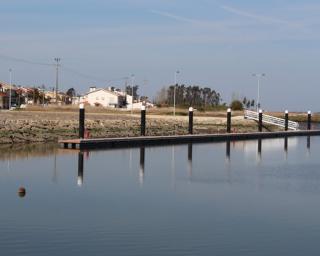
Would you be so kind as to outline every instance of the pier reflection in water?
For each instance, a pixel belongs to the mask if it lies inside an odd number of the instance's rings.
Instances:
[[[83,182],[84,166],[84,157],[83,152],[79,152],[78,155],[78,177],[77,182],[78,186],[82,186]]]
[[[227,164],[231,162],[231,145],[233,145],[233,148],[238,148],[242,147],[245,152],[248,151],[253,153],[253,146],[255,143],[257,145],[256,156],[256,163],[261,164],[262,160],[262,156],[263,140],[259,139],[255,141],[243,141],[233,142],[229,140],[225,142],[226,148],[225,155],[227,160]],[[139,165],[138,172],[139,182],[142,186],[144,182],[145,172],[145,157],[146,147],[139,147]],[[277,147],[280,148],[280,144],[279,142],[283,140],[284,146],[285,159],[287,160],[288,156],[288,143],[289,137],[284,137],[286,138],[280,139],[266,140],[266,146],[269,150],[273,150]],[[78,154],[78,173],[77,184],[81,187],[83,183],[84,167],[84,154],[86,154],[88,159],[89,151],[84,152],[80,151]],[[190,143],[186,145],[187,149],[187,162],[188,178],[192,181],[192,174],[193,166],[192,162],[193,158],[193,145],[198,145]],[[171,171],[174,187],[176,180],[176,171],[175,146],[171,146]],[[129,149],[129,169],[135,169],[132,165],[133,161],[133,149]],[[307,142],[307,151],[310,155],[311,141],[311,137],[309,136],[306,138]],[[296,147],[298,143],[296,138],[290,138],[294,147]],[[178,146],[182,148],[186,146]],[[56,167],[53,171],[56,172]],[[56,166],[56,160],[54,165]],[[181,162],[180,159],[177,161]],[[254,155],[252,153],[251,157]]]
[[[188,146],[188,175],[191,180],[192,177],[192,163],[193,151],[193,147],[192,143],[189,143]]]
[[[140,147],[140,160],[139,177],[139,181],[142,186],[144,181],[145,165],[145,147]]]
[[[176,145],[165,147],[145,147],[125,149],[93,151],[83,151],[61,150],[57,148],[28,148],[28,152],[19,152],[16,148],[9,153],[7,147],[0,158],[0,199],[3,205],[0,215],[0,248],[3,255],[62,255],[67,249],[70,255],[102,255],[107,252],[111,255],[246,255],[250,252],[257,256],[262,250],[267,255],[276,255],[280,251],[285,255],[316,255],[320,233],[318,218],[320,214],[320,161],[317,153],[320,149],[320,137],[302,137],[216,143]],[[20,187],[26,188],[27,195],[20,199],[17,192]],[[294,226],[299,232],[291,232]]]

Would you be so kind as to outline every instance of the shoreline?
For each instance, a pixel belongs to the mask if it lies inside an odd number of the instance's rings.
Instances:
[[[40,110],[30,109],[14,111],[1,111],[0,120],[0,144],[12,144],[47,143],[51,142],[56,143],[61,140],[78,138],[78,109],[71,109],[66,110],[61,107],[59,112],[56,107],[49,110]],[[103,111],[100,109],[96,112],[90,109],[86,114],[86,120],[85,125],[90,134],[90,138],[132,137],[139,136],[140,132],[140,112],[135,111],[133,116],[124,111],[107,110]],[[147,112],[146,133],[147,136],[155,136],[188,135],[188,115],[178,115],[175,117],[166,114],[171,109],[160,109]],[[213,111],[209,112],[195,112],[194,121],[194,134],[221,134],[226,133],[226,112],[222,111]],[[233,112],[232,123],[232,132],[237,133],[256,132],[258,128],[256,122],[249,120],[244,120],[242,111]],[[304,115],[300,113],[294,114],[290,114],[290,120],[303,121]],[[264,131],[284,131],[279,127],[268,125]],[[274,116],[282,117],[280,113],[272,112]],[[313,121],[316,122],[320,120],[320,116],[316,116]],[[178,113],[188,113],[185,111],[179,110]]]

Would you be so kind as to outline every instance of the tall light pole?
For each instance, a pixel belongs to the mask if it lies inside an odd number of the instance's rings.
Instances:
[[[177,76],[180,72],[178,69],[176,72],[175,70],[174,77],[174,95],[173,99],[174,97],[173,101],[174,109],[173,113],[175,117],[176,113],[176,94],[177,80]]]
[[[11,101],[12,97],[11,99],[12,91],[12,70],[10,67],[9,72],[9,87],[10,85],[9,92],[9,111],[11,108]]]
[[[260,101],[260,82],[261,78],[265,77],[266,75],[265,73],[257,74],[256,73],[251,75],[257,78],[258,88],[257,103],[257,110],[258,112],[261,106]]]
[[[55,102],[57,105],[58,101],[58,87],[59,81],[58,83],[59,75],[59,70],[60,64],[59,64],[61,59],[59,58],[54,58],[54,60],[56,63],[56,79],[55,94]]]
[[[131,78],[132,93],[131,106],[131,116],[133,113],[133,100],[134,94],[133,96],[134,90],[134,83],[135,75],[133,74],[132,73]]]

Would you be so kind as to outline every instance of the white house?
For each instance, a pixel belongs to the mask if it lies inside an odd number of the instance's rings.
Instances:
[[[97,89],[94,87],[90,87],[90,91],[81,98],[81,102],[90,104],[92,106],[113,107],[112,108],[125,106],[126,101],[125,97],[124,97],[118,93],[118,92],[105,89]]]

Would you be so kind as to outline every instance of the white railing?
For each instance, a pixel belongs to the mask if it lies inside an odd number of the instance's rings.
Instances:
[[[262,119],[263,123],[271,124],[274,125],[282,127],[285,127],[285,119],[280,118],[264,114]],[[245,118],[258,121],[259,119],[259,113],[255,111],[245,110],[244,116]],[[296,122],[292,121],[288,121],[288,129],[294,130],[298,130],[299,128],[299,124]]]

